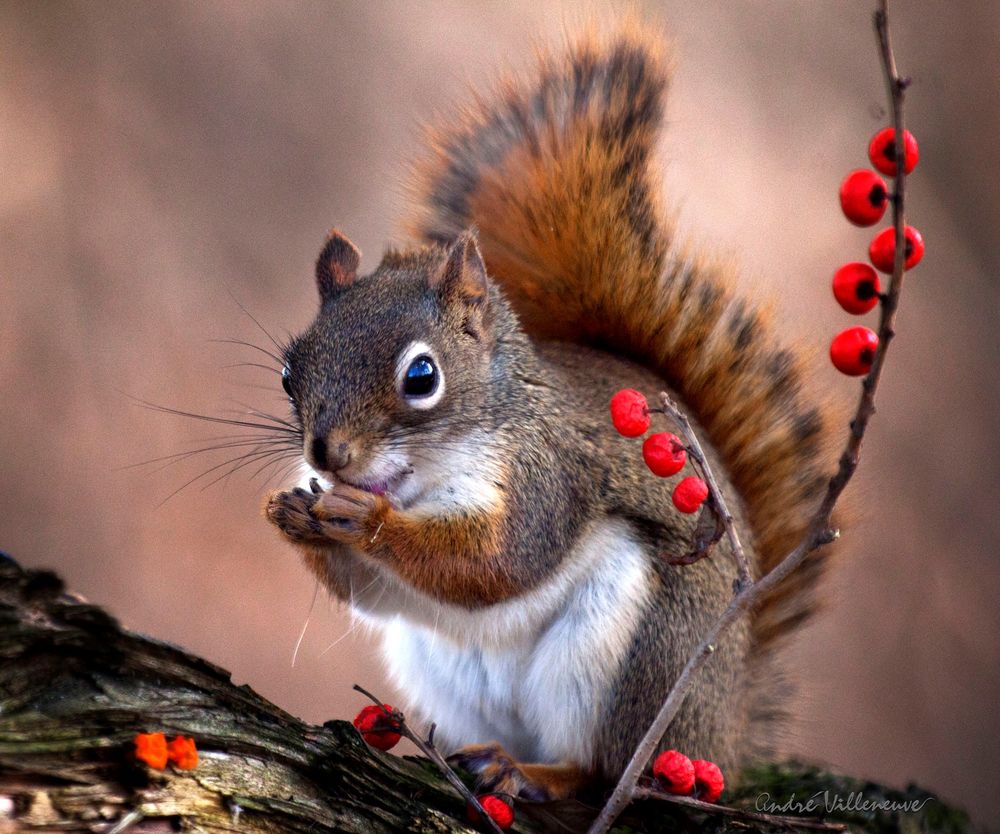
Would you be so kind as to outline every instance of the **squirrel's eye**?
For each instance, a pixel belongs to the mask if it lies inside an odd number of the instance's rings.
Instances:
[[[407,407],[422,411],[427,411],[436,407],[444,395],[446,383],[445,375],[433,350],[425,341],[413,341],[399,355],[396,366],[396,390]]]
[[[292,394],[290,378],[291,376],[289,368],[287,366],[283,368],[281,373],[283,389],[290,398],[293,396]]]
[[[412,361],[406,371],[403,382],[403,392],[406,397],[425,397],[434,393],[438,384],[438,372],[431,358],[425,355],[420,355]]]

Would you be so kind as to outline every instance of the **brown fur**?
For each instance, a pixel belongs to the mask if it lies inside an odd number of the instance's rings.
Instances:
[[[411,230],[426,241],[447,242],[475,224],[489,272],[503,287],[529,334],[590,344],[643,363],[666,377],[704,427],[747,505],[760,557],[759,571],[768,572],[798,540],[829,478],[831,436],[836,422],[814,389],[805,352],[788,344],[774,326],[769,310],[742,298],[734,271],[689,250],[675,240],[673,219],[659,206],[660,176],[654,153],[669,74],[660,36],[629,22],[604,40],[588,32],[563,54],[542,53],[531,80],[507,79],[490,96],[479,98],[452,122],[429,133],[430,152],[418,163]],[[762,654],[813,611],[812,589],[829,548],[820,552],[756,614],[752,628],[757,651]]]

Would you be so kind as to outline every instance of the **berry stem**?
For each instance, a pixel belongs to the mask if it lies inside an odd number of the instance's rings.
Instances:
[[[686,440],[686,448],[691,457],[696,461],[708,486],[711,498],[713,511],[719,516],[731,545],[733,559],[738,570],[737,590],[749,587],[753,582],[747,558],[735,526],[734,520],[697,436],[693,429],[687,416],[680,410],[667,393],[661,392],[660,397],[663,413],[674,420]]]
[[[723,633],[770,593],[814,551],[839,537],[839,531],[830,527],[834,507],[856,470],[866,429],[875,411],[875,397],[889,346],[895,333],[895,319],[904,278],[905,248],[905,165],[898,165],[895,180],[893,210],[896,247],[891,281],[881,307],[878,345],[870,372],[863,381],[861,394],[836,473],[829,483],[826,492],[801,541],[765,576],[736,593],[726,609],[692,653],[601,812],[587,834],[605,834],[636,794],[639,779],[694,682],[696,674],[712,655]],[[898,76],[888,28],[888,0],[878,0],[874,23],[881,63],[887,86],[895,130],[897,159],[904,159],[904,97],[908,82]]]
[[[356,683],[353,688],[370,699],[385,712],[388,717],[399,725],[399,733],[409,740],[429,759],[435,764],[443,775],[466,801],[477,811],[484,822],[494,834],[503,834],[502,830],[482,806],[479,801],[440,753],[434,745],[433,740],[436,725],[432,724],[426,741],[411,730],[406,722],[404,714],[398,709],[386,710],[383,701]]]

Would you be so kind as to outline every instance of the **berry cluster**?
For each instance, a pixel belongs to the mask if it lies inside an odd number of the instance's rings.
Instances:
[[[380,706],[372,704],[363,708],[356,716],[353,721],[354,726],[369,745],[383,751],[388,751],[398,743],[401,737],[399,724],[388,715],[393,712],[394,708],[387,704]]]
[[[643,443],[642,454],[647,467],[658,477],[670,477],[681,471],[687,462],[687,451],[680,438],[669,432],[651,434]],[[625,437],[639,437],[649,429],[651,423],[650,410],[643,394],[632,389],[622,389],[611,398],[610,407],[612,422],[618,432]],[[675,486],[672,497],[675,508],[684,513],[695,513],[710,494],[706,484],[700,477],[690,476],[684,478]]]
[[[895,229],[891,227],[878,232],[869,246],[869,259],[874,266],[861,262],[851,262],[839,268],[833,277],[833,294],[845,312],[855,315],[867,313],[878,304],[881,290],[877,269],[890,275],[893,271],[896,245]],[[849,221],[859,226],[871,226],[881,220],[892,198],[885,180],[873,171],[860,168],[847,175],[840,186],[840,201],[843,212]],[[878,346],[878,336],[870,329],[860,325],[843,330],[833,340],[830,347],[830,357],[835,367],[844,374],[855,376],[865,375],[870,371]],[[871,140],[868,150],[871,163],[881,173],[894,178],[898,173],[895,145],[895,129],[890,127],[878,132]],[[905,270],[913,267],[921,260],[924,253],[923,237],[914,227],[905,226]],[[904,152],[903,169],[908,175],[920,159],[917,142],[909,131],[904,131]]]
[[[179,770],[187,770],[194,769],[198,763],[198,754],[193,738],[181,736],[177,736],[168,743],[163,733],[141,733],[134,736],[135,755],[137,759],[144,762],[150,767],[156,769],[164,769],[169,761]]]
[[[708,760],[692,760],[677,750],[668,750],[659,754],[653,762],[653,773],[661,788],[666,792],[677,795],[692,796],[700,800],[713,803],[718,801],[724,788],[724,779],[720,767]]]

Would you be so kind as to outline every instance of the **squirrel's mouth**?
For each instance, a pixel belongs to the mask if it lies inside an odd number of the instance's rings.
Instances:
[[[394,493],[406,478],[413,471],[410,467],[406,469],[398,469],[388,473],[375,473],[362,477],[346,477],[341,474],[337,474],[339,479],[356,488],[381,496],[390,495]]]

